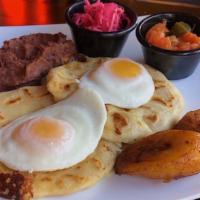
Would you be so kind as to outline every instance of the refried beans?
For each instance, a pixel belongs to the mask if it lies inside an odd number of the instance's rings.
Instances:
[[[35,82],[39,80],[47,74],[50,69],[57,66],[62,65],[68,62],[76,52],[75,47],[72,41],[67,39],[65,35],[61,33],[53,34],[39,33],[27,35],[12,39],[4,42],[3,46],[0,49],[0,92],[5,91],[12,89]]]

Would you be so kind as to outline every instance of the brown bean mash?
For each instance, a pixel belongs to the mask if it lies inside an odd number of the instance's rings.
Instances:
[[[44,75],[46,75],[51,68],[67,63],[70,58],[74,55],[75,51],[75,47],[72,41],[67,39],[65,35],[61,33],[51,34],[38,33],[36,34],[27,35],[19,38],[15,38],[4,42],[3,46],[0,49],[0,92],[8,90],[40,80]]]

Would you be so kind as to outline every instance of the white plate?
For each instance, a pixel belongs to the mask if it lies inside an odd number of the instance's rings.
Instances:
[[[127,200],[169,200],[188,199],[192,199],[200,197],[200,174],[192,176],[173,181],[169,183],[163,183],[160,181],[147,179],[138,177],[122,176],[112,175],[104,179],[92,187],[83,191],[67,196],[67,200]],[[200,108],[200,93],[199,95],[200,87],[200,65],[196,70],[193,75],[185,79],[177,81],[173,81],[182,93],[185,99],[186,105],[184,112]],[[0,47],[4,40],[23,35],[31,33],[43,32],[52,33],[62,32],[67,35],[71,38],[69,27],[65,24],[61,24],[59,25],[31,26],[5,27],[0,27]],[[127,41],[121,54],[121,56],[131,58],[137,61],[143,62],[143,58],[141,49],[133,31],[129,37]],[[60,197],[44,198],[41,200],[62,200],[66,199],[66,196]]]

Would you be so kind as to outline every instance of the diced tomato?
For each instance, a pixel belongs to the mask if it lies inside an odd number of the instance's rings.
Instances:
[[[149,40],[153,40],[153,38],[160,37],[165,37],[165,33],[169,31],[166,26],[166,22],[164,20],[164,22],[156,24],[148,30],[147,34],[146,35],[146,39],[149,43]]]
[[[177,46],[177,50],[182,51],[186,51],[191,49],[191,44],[188,42],[179,42],[179,44]]]
[[[186,42],[195,43],[200,43],[200,37],[199,37],[195,34],[191,32],[188,32],[186,33],[180,37],[181,40]]]
[[[161,48],[170,50],[172,48],[172,44],[170,38],[168,37],[163,37],[165,38],[161,38],[159,41],[159,45]]]
[[[146,39],[148,42],[148,43],[160,48],[167,49],[171,49],[172,45],[172,44],[169,37],[165,37],[166,32],[168,32],[169,31],[166,26],[166,22],[161,22],[163,23],[159,23],[154,26],[150,29],[149,30],[146,35]]]

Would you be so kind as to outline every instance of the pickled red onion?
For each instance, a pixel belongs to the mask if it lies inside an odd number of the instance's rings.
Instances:
[[[126,25],[126,27],[130,26],[130,20],[127,16],[123,8],[113,2],[107,3],[103,3],[98,0],[94,3],[92,5],[89,0],[84,0],[84,13],[75,13],[72,18],[73,22],[78,26],[87,29],[94,31],[105,32],[119,31],[123,28],[124,22]]]

